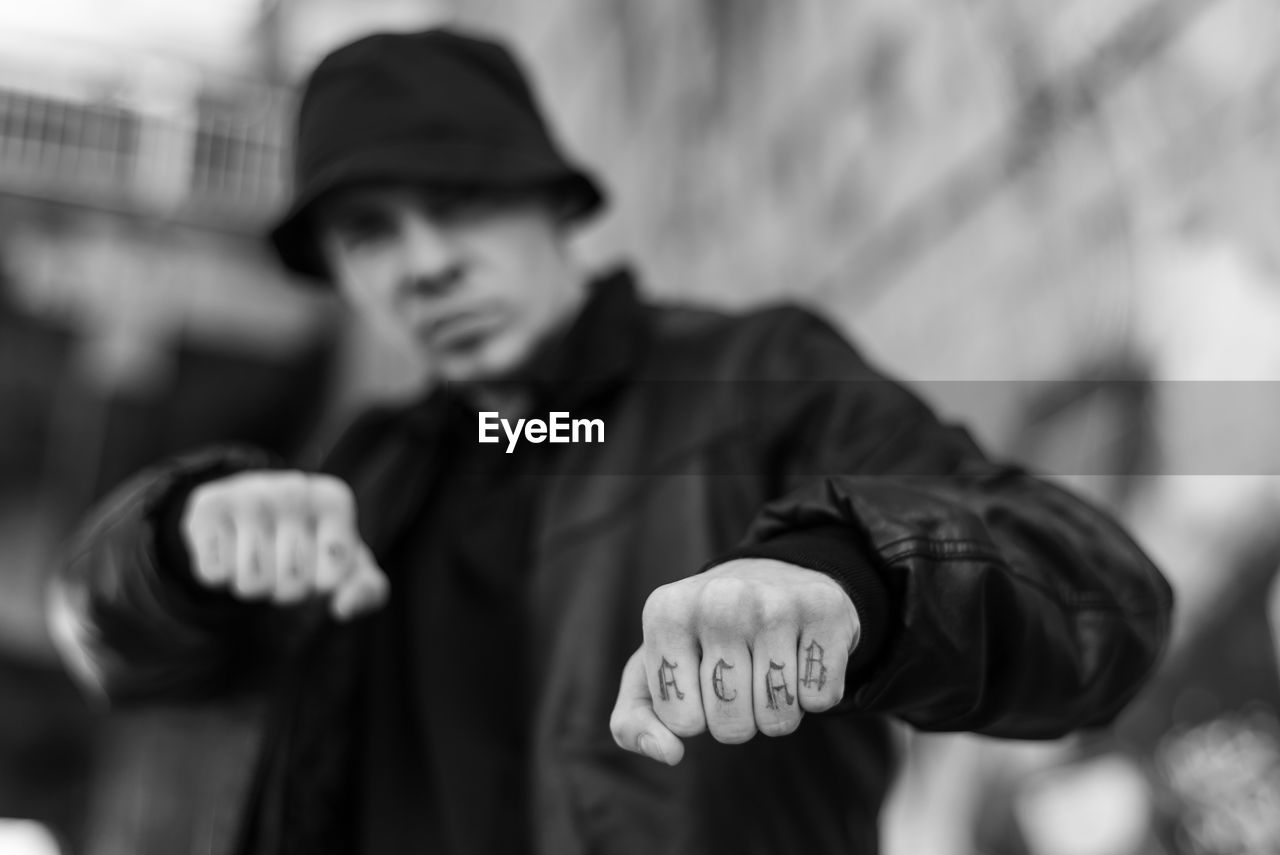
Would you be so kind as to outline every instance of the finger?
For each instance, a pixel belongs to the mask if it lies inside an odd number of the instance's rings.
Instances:
[[[662,722],[677,736],[690,737],[706,730],[699,673],[700,655],[696,639],[689,630],[692,603],[686,601],[682,591],[671,585],[654,591],[646,604],[642,618],[644,633],[644,664],[654,711]]]
[[[315,568],[314,537],[311,520],[299,512],[280,518],[276,525],[274,541],[276,550],[274,561],[276,572],[272,598],[276,603],[287,604],[299,602],[312,592]]]
[[[357,530],[355,501],[350,489],[343,481],[327,476],[317,476],[309,483],[309,503],[316,517],[317,561],[315,583],[318,590],[326,592],[334,590],[355,571],[362,544]]]
[[[680,762],[684,753],[684,746],[680,739],[665,726],[655,713],[644,664],[644,652],[642,647],[632,655],[623,670],[618,695],[610,721],[610,729],[616,743],[623,749],[644,755],[659,762],[674,766]]]
[[[357,565],[359,539],[350,520],[334,513],[326,513],[319,517],[315,531],[315,559],[316,565],[314,582],[317,592],[329,592],[335,590],[354,573]]]
[[[389,580],[376,563],[368,549],[362,546],[357,556],[355,570],[333,593],[330,608],[335,620],[346,621],[370,613],[382,607],[389,597]]]
[[[232,589],[238,596],[248,599],[264,598],[270,594],[274,586],[276,550],[273,533],[265,524],[262,515],[240,515],[235,519],[236,541],[236,561],[232,582]]]
[[[821,712],[836,706],[843,698],[846,668],[849,657],[850,645],[847,632],[840,632],[830,626],[819,626],[805,629],[801,636],[798,652],[796,677],[801,708],[806,711]]]
[[[742,743],[752,738],[757,731],[753,709],[752,686],[752,655],[744,643],[704,643],[701,665],[701,688],[704,706],[704,714],[708,730],[718,742],[733,744]]]
[[[180,523],[180,531],[190,562],[192,572],[197,581],[211,587],[217,587],[227,583],[232,576],[235,560],[235,535],[225,502],[220,499],[217,489],[208,484],[194,490],[187,500]]]
[[[235,530],[228,516],[213,513],[209,513],[192,521],[190,527],[184,531],[193,574],[198,581],[209,587],[220,587],[227,584],[233,576],[236,558],[236,543]]]
[[[655,713],[674,734],[683,737],[695,736],[706,729],[699,675],[700,659],[694,646],[686,641],[669,640],[664,642],[646,643],[644,664]]]
[[[797,695],[796,672],[797,638],[793,624],[786,623],[783,627],[768,630],[760,635],[753,646],[754,713],[757,729],[766,736],[779,736],[793,732],[799,724],[802,714]]]

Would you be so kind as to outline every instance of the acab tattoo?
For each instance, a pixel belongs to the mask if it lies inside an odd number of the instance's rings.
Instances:
[[[769,709],[779,709],[779,696],[780,692],[787,706],[793,705],[795,699],[789,688],[784,672],[785,666],[770,660],[766,681],[766,704]]]
[[[659,686],[660,696],[663,701],[670,701],[673,695],[680,700],[684,700],[684,694],[678,687],[674,673],[677,665],[668,661],[664,656],[659,671]]]
[[[804,666],[804,674],[800,682],[807,688],[812,688],[815,684],[820,692],[824,688],[827,674],[827,668],[823,662],[824,648],[814,640],[806,649],[806,656]]]
[[[726,702],[732,702],[737,696],[736,690],[731,694],[726,694],[724,682],[724,669],[734,669],[734,666],[722,658],[720,658],[713,670],[712,679],[712,685],[715,696],[720,700]]]

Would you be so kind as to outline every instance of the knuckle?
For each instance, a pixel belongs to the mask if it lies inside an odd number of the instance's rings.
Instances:
[[[187,498],[180,520],[180,529],[189,534],[203,533],[215,525],[219,517],[223,515],[226,506],[225,489],[220,482],[209,482],[194,488]]]
[[[850,611],[846,608],[847,596],[841,592],[837,592],[843,600],[834,598],[825,594],[807,597],[804,601],[803,612],[808,622],[830,626],[840,626],[846,623]]]
[[[320,510],[340,516],[354,516],[356,507],[354,493],[345,481],[335,476],[322,474],[305,476],[307,493],[314,506]]]
[[[784,597],[773,594],[760,597],[757,607],[758,625],[762,631],[767,632],[780,629],[796,622],[796,612],[792,603]]]
[[[192,518],[208,514],[220,493],[217,482],[207,482],[194,488],[187,497],[185,517]]]
[[[651,592],[643,607],[641,617],[643,626],[647,629],[651,627],[681,625],[687,624],[691,608],[690,597],[685,586],[678,582],[664,585]]]
[[[236,504],[261,501],[264,495],[270,493],[273,479],[277,473],[270,471],[253,470],[225,477],[211,484],[224,498],[228,502]]]
[[[698,612],[703,621],[711,626],[732,625],[757,622],[759,607],[758,594],[754,585],[742,580],[730,578],[715,578],[707,581],[698,597]]]
[[[188,542],[193,544],[208,535],[212,528],[211,520],[204,514],[200,513],[189,504],[179,520],[179,531],[187,538]]]
[[[705,580],[700,593],[700,602],[706,604],[721,602],[740,604],[752,598],[754,593],[754,585],[744,580],[731,577],[718,577]]]
[[[294,469],[274,473],[269,483],[270,500],[275,507],[285,512],[298,512],[305,508],[308,495],[307,475]]]
[[[268,530],[274,523],[274,512],[271,504],[269,491],[253,486],[247,486],[228,491],[224,505],[227,515],[240,530]]]

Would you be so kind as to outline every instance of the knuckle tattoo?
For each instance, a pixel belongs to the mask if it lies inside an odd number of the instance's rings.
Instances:
[[[824,661],[825,649],[816,639],[811,639],[807,647],[802,648],[802,657],[800,683],[804,688],[814,690],[819,692],[823,691],[827,684],[828,669]]]
[[[765,693],[766,707],[771,710],[780,711],[794,706],[796,699],[790,688],[784,665],[770,659],[765,678]]]
[[[659,691],[661,700],[669,702],[673,700],[681,700],[685,699],[685,693],[679,688],[675,673],[678,666],[677,663],[672,663],[663,655],[658,674]]]
[[[729,703],[737,699],[738,694],[735,689],[726,689],[725,682],[725,672],[734,668],[733,664],[721,657],[713,668],[711,680],[714,695],[720,702]]]

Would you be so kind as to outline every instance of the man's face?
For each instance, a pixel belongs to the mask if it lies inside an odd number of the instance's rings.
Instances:
[[[504,378],[521,367],[537,344],[574,312],[583,298],[583,282],[568,259],[558,221],[547,199],[539,196],[443,196],[404,186],[374,185],[348,190],[322,202],[315,218],[321,245],[341,293],[380,329],[425,357],[442,381],[479,382]]]

